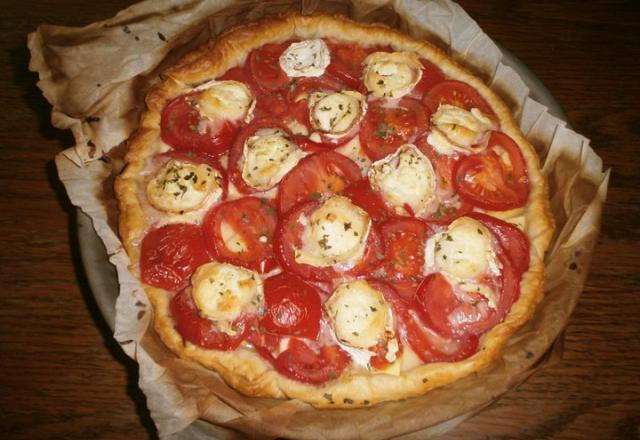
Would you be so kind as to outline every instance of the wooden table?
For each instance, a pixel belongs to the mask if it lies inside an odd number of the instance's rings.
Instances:
[[[638,172],[640,162],[640,12],[635,1],[462,1],[462,5],[489,35],[524,61],[545,83],[563,107],[576,130],[592,139],[593,147],[613,171],[601,234],[584,293],[567,328],[563,361],[541,372],[486,410],[455,429],[446,438],[463,439],[498,438],[529,439],[554,438],[638,438],[640,434],[640,270],[637,250],[640,246],[640,196]],[[26,34],[41,23],[77,26],[108,17],[129,4],[126,0],[90,3],[83,0],[59,0],[55,2],[22,1],[3,2],[1,24],[2,67],[0,74],[0,142],[2,146],[0,165],[0,262],[0,428],[4,438],[37,439],[52,438],[83,439],[154,438],[156,434],[141,392],[137,389],[136,365],[121,352],[98,310],[81,266],[75,228],[76,214],[55,174],[53,155],[72,144],[71,135],[53,128],[49,122],[49,106],[35,85],[37,78],[27,68]]]

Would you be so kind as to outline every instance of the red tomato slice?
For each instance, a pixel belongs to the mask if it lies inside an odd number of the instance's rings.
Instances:
[[[271,117],[281,117],[285,120],[287,118],[290,110],[289,105],[284,92],[280,92],[272,91],[274,92],[262,93],[256,93],[256,106],[254,110],[254,118]]]
[[[176,150],[188,150],[212,154],[218,154],[223,153],[230,148],[232,142],[238,130],[238,125],[228,120],[207,121],[201,124],[203,118],[195,105],[194,94],[186,94],[173,99],[164,108],[161,115],[161,139]]]
[[[381,247],[379,235],[376,228],[372,224],[365,246],[364,254],[360,262],[350,269],[345,271],[338,266],[316,267],[311,265],[296,263],[295,258],[295,252],[294,247],[300,248],[302,245],[300,240],[305,227],[298,221],[301,215],[310,216],[323,202],[319,200],[305,203],[297,206],[282,216],[275,238],[275,248],[276,254],[282,266],[306,280],[322,281],[331,280],[343,275],[357,276],[369,271],[376,265],[376,254],[380,254]]]
[[[522,272],[518,272],[517,270],[506,255],[500,255],[499,260],[502,266],[501,286],[502,285],[501,293],[497,307],[498,321],[500,321],[504,318],[520,295],[520,283],[522,275]]]
[[[277,221],[277,213],[269,200],[252,197],[246,197],[223,203],[215,207],[207,213],[203,223],[204,236],[209,250],[218,260],[246,267],[263,273],[268,272],[276,266],[276,262],[273,252],[272,243]],[[223,237],[222,226],[224,222],[234,234],[230,237]],[[231,244],[232,248],[227,245],[224,238]]]
[[[488,141],[487,150],[479,154],[475,154],[463,157],[454,168],[454,184],[457,193],[471,204],[484,209],[495,210],[506,210],[524,206],[528,200],[529,192],[529,182],[524,159],[517,145],[511,138],[500,132],[492,132]],[[507,152],[510,164],[506,162],[497,152],[501,149]]]
[[[247,73],[243,67],[236,67],[228,70],[222,75],[216,79],[219,81],[223,81],[230,80],[237,81],[243,83],[248,83]]]
[[[449,316],[455,308],[461,305],[461,303],[453,292],[453,288],[444,276],[439,273],[435,273],[428,276],[420,286],[416,296],[416,300],[418,305],[416,308],[418,312],[429,326],[431,328],[441,335],[451,337],[456,333],[452,327],[449,320]]]
[[[366,57],[371,53],[375,51],[373,48],[367,48],[354,44],[328,43],[331,54],[331,62],[326,70],[327,74],[341,81],[353,90],[359,90],[363,88],[361,78],[362,78],[363,62]]]
[[[234,80],[246,84],[252,91],[256,101],[255,107],[253,111],[253,118],[259,118],[268,117],[285,116],[289,109],[289,104],[286,98],[284,91],[273,91],[265,92],[254,80],[248,68],[237,67],[228,70],[217,80]]]
[[[201,265],[211,260],[203,243],[203,236],[201,228],[197,225],[185,223],[174,223],[149,231],[142,241],[140,255],[140,264],[141,278],[143,282],[152,286],[168,290],[177,290],[185,286],[193,272]]]
[[[368,157],[374,161],[381,159],[394,152],[403,144],[413,142],[417,137],[428,129],[428,121],[425,110],[420,101],[404,96],[395,107],[387,107],[388,103],[383,100],[372,101],[361,125],[360,132],[360,141]]]
[[[379,192],[372,189],[369,181],[367,178],[363,178],[349,185],[342,193],[342,194],[350,199],[353,203],[366,211],[374,223],[378,223],[384,221],[392,215],[392,212],[388,210],[386,205]]]
[[[338,153],[331,151],[326,151],[305,157],[281,180],[278,192],[278,205],[282,214],[298,204],[311,200],[318,200],[322,195],[340,192],[350,184],[361,178],[360,169],[352,160]]]
[[[279,62],[279,58],[282,53],[292,42],[288,42],[273,44],[267,44],[259,48],[254,50],[249,54],[247,64],[249,72],[254,83],[264,92],[269,92],[285,88],[289,82],[289,78],[285,72],[280,66]]]
[[[170,303],[170,312],[176,325],[176,329],[184,339],[194,344],[204,348],[227,351],[236,349],[247,335],[255,316],[242,316],[233,323],[233,327],[237,330],[237,334],[233,336],[219,330],[214,322],[206,318],[201,317],[195,304],[192,298],[190,289],[184,289],[173,296]]]
[[[494,114],[493,110],[483,97],[472,87],[464,82],[453,80],[448,80],[439,83],[427,91],[423,98],[423,103],[432,113],[436,111],[440,104],[448,104],[463,108],[469,111],[473,108],[477,108],[486,114],[490,115]]]
[[[454,178],[453,169],[459,160],[458,156],[439,154],[424,139],[420,139],[415,143],[418,147],[428,158],[434,168],[437,180],[437,192],[436,190],[437,203],[423,216],[426,221],[438,224],[448,224],[455,219],[472,211],[473,206],[457,195],[453,182]]]
[[[424,59],[420,59],[423,69],[421,80],[417,83],[411,95],[416,94],[420,100],[425,92],[429,90],[434,86],[439,83],[444,81],[445,79],[444,73],[434,64]]]
[[[337,345],[332,345],[322,346],[317,353],[304,342],[295,338],[291,338],[287,349],[278,355],[273,362],[276,369],[282,374],[290,378],[301,382],[313,384],[321,384],[339,377],[345,369],[351,362],[350,356]]]
[[[320,323],[322,315],[321,300],[317,290],[304,282],[296,276],[286,272],[264,280],[265,314],[259,324],[268,332],[284,335],[292,335],[316,340],[320,329]]]
[[[423,278],[422,274],[424,262],[425,243],[431,231],[425,222],[415,218],[401,217],[394,217],[384,222],[379,225],[384,247],[384,253],[380,255],[379,268],[375,273],[392,285],[401,297],[408,301],[412,300],[419,285]]]
[[[519,228],[514,225],[483,213],[474,212],[467,215],[483,223],[493,234],[506,254],[518,275],[528,270],[530,261],[529,251],[530,247],[528,238]]]
[[[260,192],[247,184],[242,175],[244,145],[247,139],[255,134],[258,130],[263,129],[273,128],[282,130],[291,137],[293,137],[288,128],[281,119],[273,118],[256,118],[247,126],[239,132],[229,153],[228,163],[229,177],[239,191],[244,194],[250,194]]]
[[[423,362],[453,362],[465,359],[472,355],[477,351],[479,339],[478,336],[471,334],[465,334],[458,338],[445,338],[437,334],[424,325],[424,324],[416,313],[409,312],[405,316],[403,320],[404,331],[409,344],[413,350]]]

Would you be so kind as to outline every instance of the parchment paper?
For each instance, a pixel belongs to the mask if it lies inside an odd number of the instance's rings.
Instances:
[[[77,144],[56,157],[59,175],[73,203],[89,215],[118,272],[120,292],[116,306],[116,340],[140,365],[140,386],[147,397],[147,403],[162,438],[205,438],[213,434],[220,438],[344,438],[426,438],[440,434],[481,409],[550,362],[557,360],[561,352],[561,335],[583,287],[597,235],[609,177],[587,139],[566,127],[566,123],[551,115],[543,105],[531,99],[527,87],[515,71],[502,63],[502,54],[495,44],[458,5],[448,0],[272,1],[147,0],[124,10],[111,19],[77,28],[44,25],[28,36],[32,69],[40,74],[39,86],[52,106],[52,123],[57,127],[72,130]],[[317,410],[302,402],[244,397],[224,384],[216,374],[189,362],[177,359],[164,347],[150,327],[151,311],[140,284],[127,270],[128,261],[115,230],[117,215],[110,183],[122,165],[122,142],[130,135],[143,108],[143,94],[177,58],[231,25],[284,11],[292,7],[306,14],[318,10],[343,13],[361,21],[380,21],[436,43],[487,81],[513,108],[521,128],[543,158],[543,171],[549,180],[553,213],[558,228],[546,259],[546,295],[532,320],[509,340],[501,360],[488,369],[418,398],[354,410]]]

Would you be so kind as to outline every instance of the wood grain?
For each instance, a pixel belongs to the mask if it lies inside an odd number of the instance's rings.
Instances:
[[[638,253],[640,245],[640,151],[640,7],[636,1],[555,1],[463,0],[459,2],[488,34],[527,64],[545,83],[563,107],[575,129],[591,139],[605,166],[613,169],[601,234],[585,290],[566,331],[564,361],[543,371],[445,436],[451,439],[640,439],[640,268]],[[2,4],[0,51],[4,68],[0,70],[0,108],[4,109],[0,124],[0,207],[0,286],[0,426],[4,438],[27,439],[109,439],[156,438],[155,430],[138,387],[135,365],[123,355],[96,307],[81,265],[75,231],[75,214],[56,175],[52,160],[55,154],[71,144],[71,136],[50,126],[48,105],[35,86],[38,77],[27,70],[26,34],[42,23],[79,26],[111,16],[131,2],[120,0],[108,2],[61,0],[50,3],[24,0]]]

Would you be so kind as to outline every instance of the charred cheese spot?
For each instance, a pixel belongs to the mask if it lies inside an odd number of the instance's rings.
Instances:
[[[276,129],[265,129],[257,132],[245,142],[243,153],[244,157],[242,176],[246,183],[255,189],[265,191],[274,187],[298,162],[305,155],[289,137],[284,131]]]
[[[436,179],[434,170],[428,158],[416,147],[410,144],[405,144],[394,153],[372,164],[368,174],[369,180],[373,189],[379,191],[386,202],[394,207],[396,213],[407,215],[405,207],[407,204],[417,216],[425,209],[434,196],[436,187]]]
[[[472,108],[471,111],[449,104],[441,104],[431,118],[432,129],[427,138],[428,143],[439,153],[449,155],[459,152],[468,153],[476,153],[485,148],[484,137],[488,132],[497,128],[496,122],[476,108]]]
[[[341,343],[351,347],[365,349],[373,347],[381,340],[388,340],[392,338],[394,331],[392,310],[385,300],[381,292],[373,288],[365,280],[358,280],[353,282],[342,284],[332,294],[325,304],[325,309],[330,318],[337,338]],[[396,349],[392,356],[394,361],[397,350],[397,340]]]
[[[352,91],[339,91],[341,92],[330,93],[316,92],[311,94],[309,98],[310,121],[313,128],[323,134],[330,136],[339,137],[347,133],[361,121],[366,111],[367,106],[365,97],[358,92]]]
[[[210,120],[225,120],[236,121],[243,120],[247,121],[251,119],[251,114],[255,103],[255,99],[249,88],[244,84],[237,81],[230,80],[226,81],[211,81],[200,86],[195,90],[203,90],[197,97],[197,106],[201,114]]]
[[[231,323],[245,313],[260,312],[263,308],[263,287],[262,280],[256,272],[245,268],[224,263],[214,263],[204,264],[198,268],[192,277],[192,296],[195,304],[201,315],[216,322],[221,330],[229,332]]]
[[[146,189],[148,201],[157,209],[168,212],[188,212],[196,209],[219,200],[223,192],[221,187],[222,177],[216,169],[206,164],[198,164],[172,159],[162,166],[148,183]]]
[[[279,59],[280,66],[289,77],[317,77],[323,75],[327,67],[330,63],[330,51],[326,44],[320,39],[314,39],[291,44],[282,54]]]
[[[375,52],[366,57],[364,61],[365,67],[363,73],[365,86],[375,97],[384,98],[399,98],[411,92],[422,77],[422,66],[417,55],[410,52],[395,52],[391,53],[383,52]]]
[[[302,243],[302,248],[295,248],[295,261],[300,264],[307,264],[318,267],[326,267],[341,264],[348,268],[354,266],[363,256],[371,224],[370,218],[366,212],[352,203],[348,198],[336,195],[328,199],[308,217],[302,216],[299,221],[304,227],[301,239]]]

